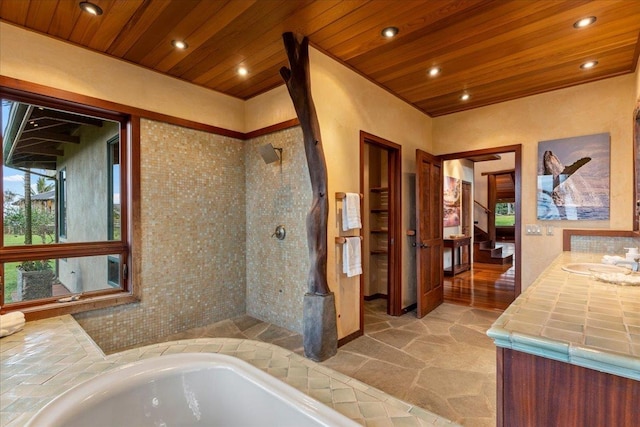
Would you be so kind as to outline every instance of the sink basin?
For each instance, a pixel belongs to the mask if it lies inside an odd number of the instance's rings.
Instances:
[[[630,270],[626,268],[617,266],[598,263],[590,263],[583,262],[579,263],[572,263],[562,266],[562,270],[564,270],[573,273],[585,275],[589,275],[595,272],[602,273],[628,273]]]

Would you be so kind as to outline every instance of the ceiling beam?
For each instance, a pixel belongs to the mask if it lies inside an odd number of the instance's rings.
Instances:
[[[30,132],[24,135],[20,140],[21,144],[27,141],[45,141],[57,143],[65,143],[80,144],[80,137],[72,135],[58,133],[45,131],[39,132]]]
[[[30,120],[36,121],[43,120],[51,120],[84,125],[89,125],[98,127],[102,127],[103,121],[104,120],[91,117],[46,109],[39,109],[42,107],[35,107],[30,116]]]

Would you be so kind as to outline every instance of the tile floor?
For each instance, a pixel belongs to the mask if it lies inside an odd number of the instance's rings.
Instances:
[[[496,404],[496,369],[494,344],[484,333],[501,313],[445,303],[422,319],[417,319],[414,311],[399,317],[388,316],[385,312],[386,300],[374,300],[365,304],[365,335],[341,347],[337,355],[323,362],[324,365],[379,389],[395,397],[428,410],[465,426],[495,426]],[[244,338],[272,343],[303,355],[301,336],[285,329],[247,316],[225,320],[212,325],[165,337],[166,341],[190,338],[213,337]]]

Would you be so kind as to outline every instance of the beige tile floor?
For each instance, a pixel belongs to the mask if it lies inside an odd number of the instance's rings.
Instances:
[[[393,396],[428,410],[466,426],[495,426],[496,366],[494,345],[484,333],[501,313],[445,303],[423,318],[418,320],[413,311],[397,318],[385,314],[386,300],[375,300],[365,304],[365,335],[341,347],[337,355],[321,363],[326,366],[377,388]],[[300,335],[274,325],[257,320],[249,316],[243,316],[166,337],[166,341],[187,338],[214,337],[247,338],[272,343],[303,355],[302,340]]]

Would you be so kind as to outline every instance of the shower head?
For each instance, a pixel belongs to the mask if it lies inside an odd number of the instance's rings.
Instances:
[[[282,162],[282,148],[277,148],[273,147],[271,143],[258,147],[259,152],[266,164],[269,164],[279,160]]]

